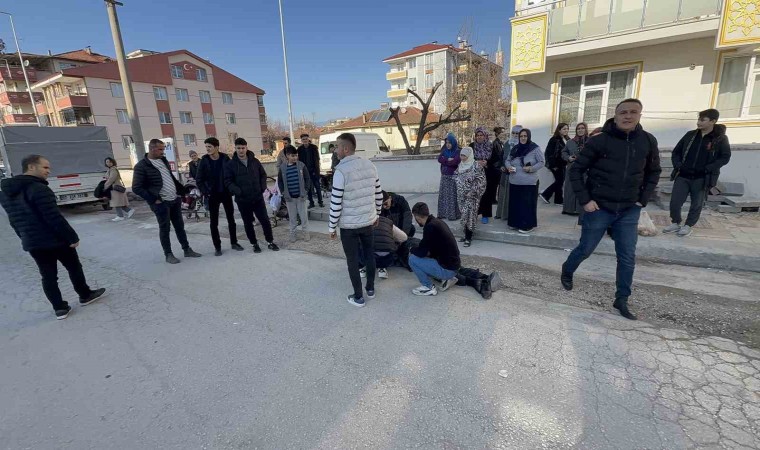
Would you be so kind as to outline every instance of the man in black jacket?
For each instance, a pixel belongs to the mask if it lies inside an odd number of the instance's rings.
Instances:
[[[298,148],[299,161],[305,164],[311,179],[311,186],[308,191],[309,208],[315,208],[312,189],[316,191],[319,206],[324,207],[321,189],[320,174],[320,157],[318,147],[310,142],[309,135],[305,133],[300,136],[302,143]]]
[[[674,182],[670,205],[670,213],[672,224],[664,229],[664,233],[677,233],[678,236],[685,237],[690,235],[693,227],[699,220],[707,191],[716,186],[721,168],[729,162],[731,155],[730,146],[724,125],[717,125],[719,114],[717,109],[709,109],[699,113],[697,124],[697,130],[689,131],[678,143],[672,153],[673,171],[670,178]],[[681,209],[688,197],[691,197],[690,209],[684,226],[680,225],[682,220]]]
[[[22,160],[22,175],[3,180],[0,184],[0,203],[6,211],[12,227],[21,240],[23,249],[31,254],[37,264],[42,278],[43,291],[53,307],[57,319],[65,319],[72,309],[63,298],[58,285],[58,270],[57,265],[59,261],[67,270],[74,289],[79,296],[81,305],[87,305],[104,296],[105,288],[91,290],[87,283],[76,249],[80,241],[77,234],[60,212],[57,206],[55,195],[48,185],[47,179],[50,172],[50,162],[40,155],[29,155]]]
[[[409,237],[414,237],[416,230],[413,224],[412,212],[406,199],[402,196],[398,194],[383,191],[383,203],[381,212],[381,216],[390,218],[395,226],[403,231]]]
[[[264,168],[252,152],[248,150],[247,141],[242,138],[236,138],[235,143],[236,152],[224,168],[224,178],[226,187],[234,196],[243,221],[246,233],[255,253],[261,253],[261,249],[258,244],[253,222],[254,214],[263,228],[265,238],[268,243],[268,248],[273,251],[279,251],[279,247],[274,242],[271,224],[269,219],[263,194],[267,187],[267,176]]]
[[[626,99],[617,105],[614,118],[606,121],[601,134],[589,139],[571,168],[569,174],[573,189],[585,212],[582,223],[582,232],[579,245],[573,250],[562,267],[561,284],[567,290],[573,289],[573,275],[582,262],[592,254],[607,230],[611,228],[617,256],[616,290],[614,306],[622,316],[634,321],[637,317],[629,312],[628,305],[635,266],[635,252],[638,238],[637,227],[641,209],[646,205],[656,188],[661,171],[659,152],[656,139],[639,125],[642,109],[642,103],[636,99]],[[585,174],[589,178],[584,182]]]
[[[442,280],[440,290],[444,291],[456,284],[458,280],[456,276],[461,264],[459,249],[455,238],[445,222],[431,215],[427,204],[419,202],[412,208],[412,213],[416,221],[423,229],[423,237],[418,246],[412,249],[409,259],[409,265],[422,285],[412,291],[414,295],[425,296],[437,295],[438,291],[432,282],[431,277]]]
[[[189,244],[184,228],[184,224],[179,196],[183,194],[185,189],[173,175],[165,155],[165,145],[160,139],[152,139],[149,143],[149,151],[142,160],[138,162],[134,168],[132,187],[133,192],[145,200],[155,215],[159,226],[159,237],[167,263],[176,264],[180,262],[174,255],[171,247],[170,232],[172,224],[184,252],[184,256],[193,258],[203,256],[193,251]]]
[[[220,205],[223,205],[226,217],[232,250],[243,251],[243,247],[239,245],[237,239],[232,196],[226,188],[224,182],[224,166],[231,160],[227,154],[219,152],[219,139],[211,137],[204,141],[207,152],[198,165],[196,182],[198,187],[209,200],[210,228],[212,240],[215,250],[215,256],[222,256],[221,240],[218,228]]]

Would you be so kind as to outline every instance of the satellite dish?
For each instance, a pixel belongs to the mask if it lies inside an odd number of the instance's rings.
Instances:
[[[30,63],[29,60],[24,60],[24,67],[29,67]]]

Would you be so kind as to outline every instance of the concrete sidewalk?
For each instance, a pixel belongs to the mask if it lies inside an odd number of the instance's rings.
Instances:
[[[654,237],[640,237],[637,249],[638,259],[662,263],[673,263],[682,265],[729,270],[760,272],[760,213],[725,214],[705,209],[691,236],[683,238],[673,235],[660,234]],[[561,214],[561,206],[539,202],[538,213],[539,226],[529,235],[524,235],[508,229],[506,221],[493,219],[485,225],[479,223],[475,233],[475,239],[554,249],[573,249],[577,244],[581,233],[576,217]],[[437,214],[438,194],[403,194],[411,206],[420,201],[427,202],[433,214]],[[646,209],[660,231],[670,223],[668,212],[650,204]],[[597,253],[614,256],[614,242],[607,236],[599,245]],[[325,208],[315,208],[310,211],[310,219],[326,221],[330,212]],[[456,222],[448,222],[453,232],[459,236],[463,234],[460,224]]]

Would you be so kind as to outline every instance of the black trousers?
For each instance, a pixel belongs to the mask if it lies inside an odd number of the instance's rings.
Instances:
[[[678,176],[674,182],[670,202],[670,213],[672,222],[680,224],[682,220],[682,216],[681,209],[688,197],[691,197],[690,207],[685,224],[691,227],[695,226],[700,218],[704,203],[706,191],[705,186],[705,177],[691,179]]]
[[[221,204],[224,208],[227,221],[231,245],[237,244],[236,225],[234,217],[234,207],[232,197],[229,193],[212,193],[209,198],[210,228],[213,245],[217,249],[221,249],[221,241],[218,228],[219,218],[219,213],[220,206]]]
[[[369,226],[364,228],[354,229],[340,229],[340,235],[342,244],[346,257],[349,276],[354,292],[355,298],[363,298],[363,290],[361,282],[359,252],[362,251],[362,258],[366,263],[367,279],[366,290],[374,290],[374,284],[376,267],[374,251],[374,239],[373,226]]]
[[[320,174],[317,172],[310,172],[309,175],[311,179],[311,185],[308,191],[308,200],[310,205],[314,205],[313,194],[312,190],[316,190],[317,198],[319,204],[323,204],[323,200],[321,188]]]
[[[254,215],[261,224],[266,242],[271,243],[274,241],[271,224],[267,214],[266,205],[263,199],[252,201],[242,201],[237,203],[244,225],[246,234],[251,244],[257,244],[257,239],[254,227]]]
[[[189,244],[184,227],[180,199],[170,201],[163,201],[159,204],[151,204],[150,207],[157,219],[159,227],[159,237],[164,253],[168,254],[172,253],[170,234],[171,226],[175,228],[175,233],[181,245],[182,249],[189,249]]]
[[[59,248],[39,250],[31,250],[30,254],[38,265],[39,271],[42,277],[42,284],[43,290],[47,298],[55,310],[63,310],[68,307],[68,303],[63,300],[61,292],[58,285],[58,268],[57,263],[60,261],[64,268],[68,271],[71,282],[80,299],[86,298],[90,295],[91,290],[87,283],[76,249],[68,247],[59,247]]]
[[[548,201],[554,194],[554,204],[563,204],[563,189],[564,181],[565,177],[566,167],[562,167],[549,169],[552,173],[554,177],[554,182],[547,189],[543,191],[541,195]]]

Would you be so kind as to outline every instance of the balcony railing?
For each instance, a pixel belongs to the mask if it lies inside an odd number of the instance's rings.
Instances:
[[[386,93],[389,98],[404,97],[408,94],[406,89],[396,89],[394,90],[390,90]]]
[[[8,114],[4,115],[4,120],[6,124],[32,124],[37,122],[36,118],[34,114],[17,114]]]
[[[721,0],[562,0],[516,11],[516,17],[548,12],[548,45],[601,36],[622,32],[639,30],[655,26],[702,20],[719,16],[721,12]]]
[[[5,91],[7,92],[0,93],[0,105],[15,104],[27,104],[31,103],[28,92]],[[34,92],[33,94],[35,102],[40,101],[44,98],[42,93]]]
[[[391,70],[393,71],[387,73],[386,76],[386,80],[391,81],[389,80],[394,80],[403,79],[407,77],[407,71],[405,70],[399,70],[395,71]]]
[[[24,81],[23,69],[19,66],[9,66],[0,64],[0,81]],[[30,83],[37,82],[37,71],[33,68],[27,67],[26,70]]]

